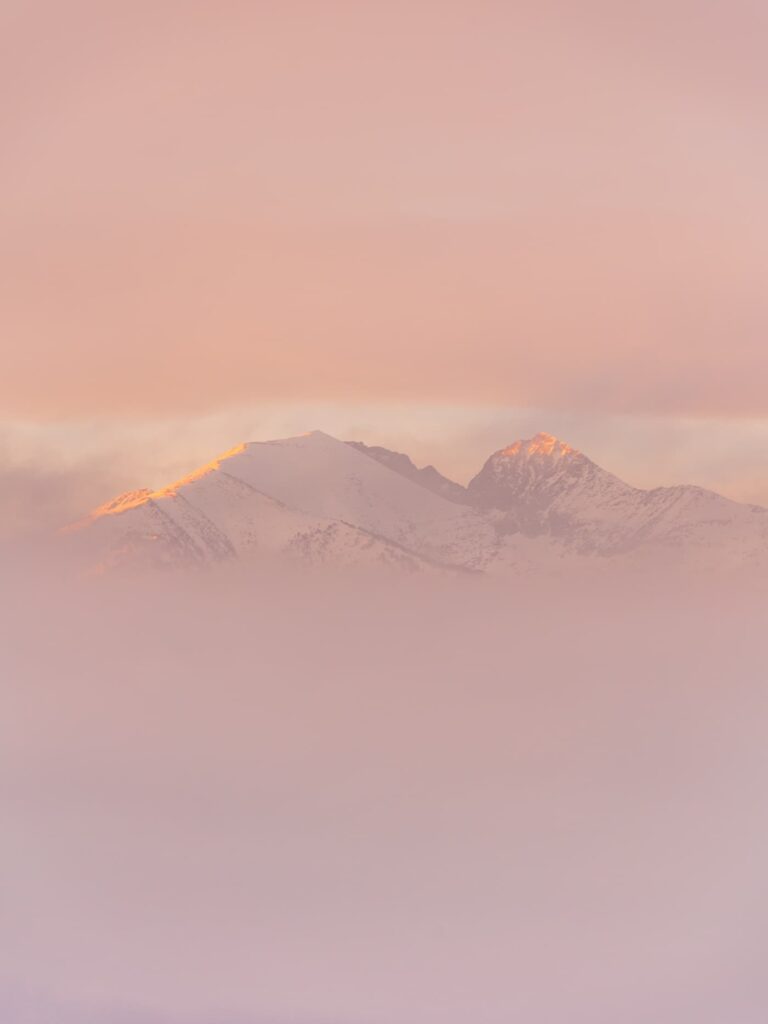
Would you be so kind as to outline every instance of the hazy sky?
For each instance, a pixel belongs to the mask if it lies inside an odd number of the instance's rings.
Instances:
[[[738,496],[768,495],[762,443],[768,421],[765,268],[768,263],[768,63],[768,8],[756,0],[521,2],[327,2],[5,0],[0,11],[0,341],[3,351],[0,397],[6,434],[70,420],[62,444],[98,419],[100,438],[143,437],[150,425],[248,413],[261,423],[283,404],[286,419],[321,402],[347,430],[363,406],[395,441],[412,436],[418,450],[425,414],[432,415],[428,434],[453,437],[468,408],[477,423],[498,416],[486,452],[512,439],[503,432],[511,416],[552,431],[576,422],[587,441],[645,417],[643,453],[611,468],[642,478],[655,459],[661,478],[677,437],[696,438],[672,453],[689,476],[716,451],[719,460],[700,482],[726,481],[739,462]],[[479,448],[444,466],[465,475]],[[176,457],[192,455],[188,437]]]

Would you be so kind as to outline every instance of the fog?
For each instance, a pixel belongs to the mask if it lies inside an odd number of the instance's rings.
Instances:
[[[609,1024],[764,1024],[768,1008],[764,955],[768,924],[768,842],[764,790],[768,759],[764,589],[757,581],[703,578],[518,581],[284,573],[74,582],[58,573],[7,559],[2,585],[2,880],[0,1016],[5,1024]]]

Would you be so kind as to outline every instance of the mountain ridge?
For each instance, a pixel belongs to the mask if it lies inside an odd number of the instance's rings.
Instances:
[[[742,529],[756,515],[760,520],[760,541],[768,544],[768,510],[758,506],[741,504],[697,485],[679,485],[646,489],[635,487],[594,463],[587,456],[549,434],[541,434],[494,452],[467,487],[471,503],[493,512],[499,530],[537,535],[544,534],[564,538],[578,550],[602,554],[620,554],[644,543],[667,544],[687,533],[690,543],[708,544],[705,532],[716,533],[718,526],[725,524]]]
[[[349,445],[369,456],[382,464],[447,499],[460,504],[467,504],[467,489],[443,475],[431,464],[420,468],[416,466],[408,455],[379,446],[371,446],[359,441],[347,441]]]
[[[500,448],[489,457],[465,489],[430,467],[418,468],[407,455],[359,442],[343,442],[319,430],[296,437],[240,444],[164,488],[135,490],[108,501],[66,531],[91,543],[97,563],[110,568],[133,564],[190,567],[269,557],[296,558],[307,563],[340,565],[375,564],[408,571],[464,571],[506,574],[598,560],[736,564],[768,563],[768,509],[738,503],[693,484],[644,490],[629,485],[553,435],[542,433]]]

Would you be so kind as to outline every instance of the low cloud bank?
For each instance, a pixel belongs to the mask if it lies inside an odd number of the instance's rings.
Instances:
[[[763,960],[768,832],[762,811],[766,770],[765,605],[758,586],[732,580],[727,587],[682,581],[525,584],[293,574],[75,585],[38,570],[7,573],[3,581],[0,668],[6,712],[1,730],[4,908],[1,925],[0,1007],[8,1024],[462,1024],[624,1023],[763,1024],[768,1006]]]
[[[4,464],[0,458],[0,543],[15,544],[33,539],[45,544],[50,543],[50,535],[61,527],[75,520],[123,489],[120,475],[110,469],[107,460],[90,462],[76,467],[66,467],[42,463]]]

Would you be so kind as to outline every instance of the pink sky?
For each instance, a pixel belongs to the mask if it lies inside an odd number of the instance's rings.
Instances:
[[[591,418],[593,435],[618,416],[652,417],[655,425],[706,417],[700,457],[716,442],[718,419],[739,420],[741,434],[768,417],[765,268],[768,264],[767,9],[757,2],[449,2],[134,2],[130,4],[9,0],[0,15],[2,147],[0,170],[0,332],[4,352],[0,400],[7,422],[154,422],[160,417],[202,417],[271,403],[401,406],[410,411],[392,419],[392,436],[416,435],[422,409],[550,410],[537,429],[559,429],[552,419]],[[749,480],[763,472],[757,461],[744,469]],[[663,462],[662,444],[648,450]]]

